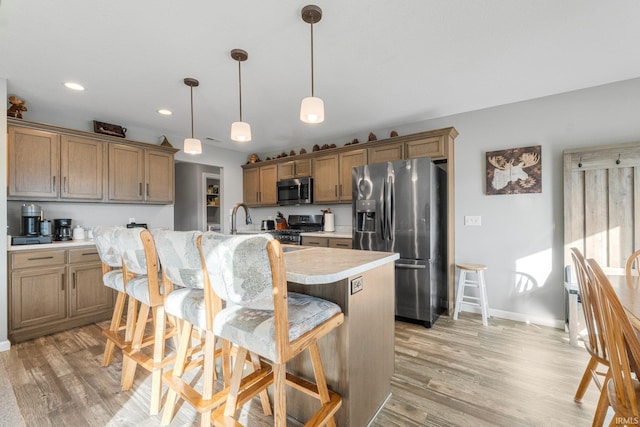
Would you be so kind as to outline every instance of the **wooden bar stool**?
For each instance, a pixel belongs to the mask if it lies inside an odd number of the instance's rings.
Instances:
[[[132,387],[137,366],[139,365],[151,373],[152,379],[150,402],[150,415],[158,414],[161,406],[162,388],[162,376],[163,368],[172,363],[174,358],[165,358],[165,340],[176,335],[176,328],[174,323],[167,327],[168,320],[164,307],[164,299],[172,290],[170,283],[161,282],[159,278],[159,269],[156,249],[151,233],[143,228],[124,228],[116,231],[115,238],[122,254],[126,293],[140,305],[137,317],[131,344],[124,349],[122,390],[128,390]],[[153,332],[145,337],[145,331],[149,319],[153,321]]]
[[[201,237],[199,244],[203,266],[216,294],[227,302],[227,306],[215,317],[214,330],[216,335],[233,343],[239,347],[231,378],[229,394],[225,406],[215,410],[211,416],[215,426],[238,426],[234,413],[246,402],[273,384],[274,402],[274,426],[286,427],[286,389],[287,385],[319,400],[319,408],[305,426],[335,426],[334,415],[343,402],[341,396],[328,390],[317,341],[344,322],[344,314],[337,304],[311,296],[288,292],[283,252],[279,242],[269,235],[236,236],[220,241],[220,234],[205,232]],[[315,377],[315,383],[286,372],[286,362],[308,349]],[[272,362],[273,371],[261,370],[243,377],[244,358],[249,350]]]
[[[102,262],[103,280],[103,284],[117,292],[116,300],[110,324],[108,328],[101,331],[107,339],[103,356],[102,366],[107,366],[111,363],[115,346],[121,350],[131,343],[133,332],[133,327],[135,324],[135,310],[128,315],[125,322],[123,314],[127,296],[125,292],[125,288],[124,277],[122,269],[122,256],[115,239],[115,234],[117,230],[125,227],[109,227],[97,226],[94,231],[94,239],[98,253]]]
[[[223,351],[223,347],[217,345],[213,330],[214,317],[222,308],[221,300],[216,298],[210,286],[205,286],[202,264],[196,240],[202,233],[198,231],[180,231],[160,230],[153,233],[155,243],[162,270],[162,281],[167,283],[164,287],[175,287],[173,291],[165,298],[165,309],[168,315],[174,316],[182,325],[179,332],[179,343],[173,369],[167,370],[162,377],[164,383],[168,388],[162,421],[162,425],[168,425],[172,421],[178,396],[192,405],[201,415],[201,426],[209,426],[212,410],[225,403],[228,388],[214,394],[215,364],[217,358],[228,355],[228,351]],[[187,380],[183,378],[184,374],[195,369],[202,369],[201,385],[196,388]],[[266,391],[261,394],[263,410],[267,416],[271,414],[270,402]],[[226,359],[223,364],[226,386],[231,373],[229,363]],[[253,359],[257,365],[248,360],[253,370],[261,367],[256,355]]]
[[[485,281],[484,276],[484,272],[487,268],[487,266],[480,264],[466,263],[456,264],[456,266],[460,271],[453,319],[457,320],[462,304],[465,304],[480,307],[484,326],[488,326],[488,301]],[[474,296],[465,295],[465,287],[478,288],[479,297]],[[475,273],[475,280],[467,276],[471,273]]]

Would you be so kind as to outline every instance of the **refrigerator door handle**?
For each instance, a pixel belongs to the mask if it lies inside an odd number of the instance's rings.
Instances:
[[[400,264],[396,263],[395,266],[396,268],[415,269],[426,269],[427,267],[426,265],[422,264],[423,265],[417,264]]]
[[[386,180],[383,183],[382,201],[381,229],[381,236],[382,240],[387,240],[387,231],[386,227],[387,223],[386,214],[387,210],[386,206],[387,200],[387,185]]]
[[[388,240],[394,240],[394,219],[393,215],[394,209],[394,186],[393,177],[390,176],[388,179],[389,183],[388,188],[388,205],[387,209],[388,209],[387,215],[388,229]]]

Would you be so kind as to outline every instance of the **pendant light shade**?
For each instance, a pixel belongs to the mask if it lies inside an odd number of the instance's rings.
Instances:
[[[324,103],[322,99],[317,97],[307,97],[302,100],[300,115],[300,120],[306,123],[320,123],[324,121]]]
[[[251,141],[251,129],[249,123],[239,121],[232,123],[231,132],[231,139],[235,141],[242,142],[247,142]]]
[[[239,121],[232,123],[231,132],[231,139],[238,142],[247,142],[251,141],[251,129],[250,125],[242,120],[242,90],[241,67],[241,63],[247,60],[248,56],[247,52],[241,49],[233,49],[231,52],[231,57],[238,62],[238,71],[239,93]]]
[[[184,84],[190,87],[191,97],[190,105],[191,109],[191,138],[185,138],[184,142],[183,147],[184,152],[188,154],[202,154],[202,149],[201,140],[194,138],[193,111],[193,87],[199,86],[199,81],[193,78],[184,78]]]
[[[324,104],[321,98],[315,97],[314,82],[314,49],[313,24],[319,22],[322,16],[322,11],[320,7],[313,5],[308,5],[303,8],[301,14],[302,18],[305,22],[310,24],[311,30],[311,97],[307,97],[302,100],[300,112],[300,120],[306,123],[320,123],[324,121]]]

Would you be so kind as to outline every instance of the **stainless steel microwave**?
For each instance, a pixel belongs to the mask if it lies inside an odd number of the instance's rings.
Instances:
[[[295,179],[281,180],[277,182],[277,201],[278,205],[292,205],[309,204],[313,203],[313,179],[309,177]]]

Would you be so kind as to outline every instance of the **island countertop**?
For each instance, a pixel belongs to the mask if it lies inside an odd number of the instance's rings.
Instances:
[[[285,249],[285,264],[287,281],[307,285],[323,284],[336,282],[351,276],[356,275],[393,261],[399,259],[399,253],[316,247],[302,247],[294,246]]]

